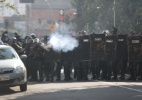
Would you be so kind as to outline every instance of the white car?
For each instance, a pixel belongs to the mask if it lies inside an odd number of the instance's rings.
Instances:
[[[26,91],[27,89],[27,73],[26,68],[21,59],[16,52],[11,46],[5,45],[0,45],[0,88],[5,87],[20,86],[20,90],[22,91]],[[23,57],[22,55],[21,57]]]

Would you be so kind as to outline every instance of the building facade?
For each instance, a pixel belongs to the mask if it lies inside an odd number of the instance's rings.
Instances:
[[[60,22],[64,22],[65,21],[69,23],[72,21],[70,20],[74,18],[74,13],[76,13],[76,10],[72,8],[70,1],[72,0],[34,0],[34,3],[20,3],[20,0],[8,0],[6,1],[14,5],[20,13],[22,15],[23,15],[22,17],[17,14],[13,9],[6,8],[4,7],[0,8],[0,27],[2,27],[8,29],[12,29],[17,30],[22,33],[23,36],[29,35],[34,32],[39,37],[51,34],[53,31],[56,23],[60,24]],[[8,24],[5,23],[5,19],[7,20]]]
[[[32,27],[32,31],[41,35],[47,35],[51,33],[52,31],[51,27],[52,28],[53,28],[52,26],[56,24],[54,23],[59,23],[63,21],[68,21],[68,22],[72,19],[74,18],[74,14],[76,11],[71,5],[70,1],[72,0],[35,0],[35,2],[31,5],[31,9],[32,9],[30,13],[29,11],[29,17],[31,17],[32,22],[30,23]]]

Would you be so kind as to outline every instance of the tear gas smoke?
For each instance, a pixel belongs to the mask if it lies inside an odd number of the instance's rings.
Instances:
[[[73,37],[72,37],[70,33],[72,33],[68,30],[70,30],[70,27],[67,25],[63,23],[59,24],[56,24],[55,33],[54,33],[51,35],[49,40],[48,43],[51,44],[54,51],[58,52],[63,51],[61,52],[66,52],[74,50],[77,46],[78,47],[79,44],[77,40]]]
[[[68,35],[62,34],[57,33],[52,35],[51,36],[49,42],[49,44],[51,44],[53,48],[54,51],[60,52],[61,51],[66,52],[71,51],[79,45],[77,40],[73,37],[67,34]]]

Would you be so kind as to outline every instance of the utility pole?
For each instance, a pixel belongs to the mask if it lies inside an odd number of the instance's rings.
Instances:
[[[49,28],[51,34],[54,30],[54,26],[55,28],[53,21],[53,10],[51,6],[51,5],[48,0],[45,0],[45,2],[46,2],[48,7],[49,7],[51,14],[49,14],[50,16],[49,15],[50,19]]]
[[[114,23],[114,28],[116,25],[116,15],[115,8],[116,4],[115,0],[114,1],[114,6],[113,11],[114,9],[114,16],[113,14],[114,19],[113,17],[114,21],[113,20]]]
[[[45,0],[45,1],[50,9],[51,12],[50,19],[53,17],[53,13],[52,10],[53,12],[51,5],[48,1],[49,0]]]
[[[32,25],[31,24],[32,13],[32,9],[31,6],[33,2],[34,4],[35,0],[20,0],[20,3],[22,3],[26,4],[26,11],[27,17],[26,15],[27,27],[27,35],[29,35],[31,28]]]
[[[31,15],[30,5],[28,3],[26,6],[26,14],[27,12],[26,16],[27,14],[26,20],[27,18],[27,35],[29,35],[30,31],[30,25],[31,27],[30,23],[31,24],[30,20],[31,18],[30,14]]]

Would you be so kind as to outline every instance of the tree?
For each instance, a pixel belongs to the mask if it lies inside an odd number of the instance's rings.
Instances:
[[[141,4],[142,6],[142,1],[140,0],[122,0],[117,3],[117,4],[119,8],[118,13],[118,14],[122,16],[118,16],[118,20],[119,19],[121,20],[121,24],[119,21],[119,26],[124,32],[134,30],[137,32],[142,31],[142,15],[141,11],[142,9]],[[125,28],[127,29],[124,29]]]
[[[102,3],[103,0],[72,0],[72,4],[74,8],[75,7],[77,10],[77,16],[75,20],[75,21],[77,25],[77,31],[82,30],[85,28],[86,24],[90,25],[89,26],[89,30],[93,30],[94,26],[94,23],[97,21],[106,23],[104,22],[107,22],[108,18],[110,18],[109,16],[113,14],[104,14],[107,12],[103,12],[103,9],[107,10],[106,9],[104,6],[105,5],[106,7],[105,3],[106,2]],[[105,24],[101,23],[101,25],[105,27]],[[99,7],[102,9],[97,9],[97,7]],[[109,3],[108,1],[107,3]]]
[[[116,13],[116,26],[120,31],[122,33],[128,33],[132,30],[138,32],[142,31],[142,12],[141,14],[142,6],[142,1],[140,0],[116,0],[115,9],[114,8],[114,0],[72,0],[72,4],[77,10],[77,17],[75,20],[75,22],[77,26],[77,31],[82,30],[83,30],[86,24],[88,23],[89,26],[89,30],[92,31],[94,30],[94,22],[97,21],[98,21],[101,28],[103,30],[107,29],[110,30],[112,29],[114,18],[114,9]]]
[[[15,10],[17,14],[18,13],[20,15],[19,11],[17,9],[14,5],[9,3],[10,2],[6,2],[6,0],[0,0],[0,3],[1,7],[5,7]]]

